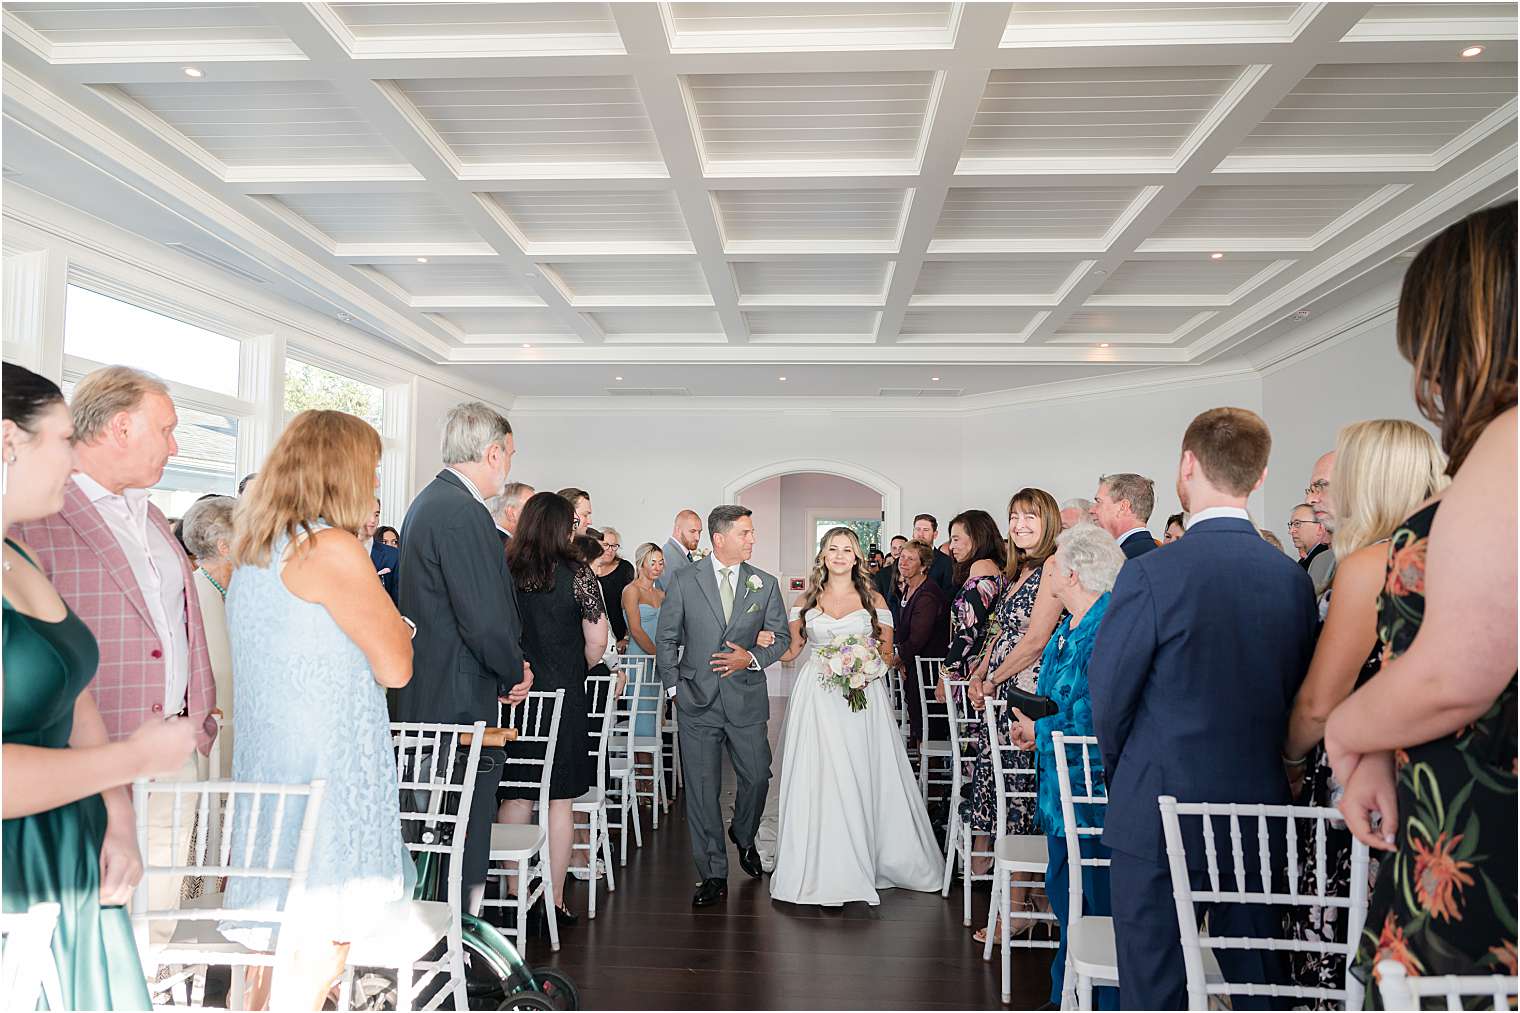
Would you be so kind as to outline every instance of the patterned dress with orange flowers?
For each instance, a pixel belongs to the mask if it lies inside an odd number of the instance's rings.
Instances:
[[[1397,753],[1398,849],[1381,866],[1356,962],[1364,981],[1379,960],[1398,960],[1410,975],[1516,973],[1517,822],[1517,681],[1513,678],[1485,714],[1456,732]],[[1379,629],[1385,663],[1401,654],[1413,641],[1423,620],[1425,559],[1429,532],[1438,504],[1431,504],[1411,516],[1393,536],[1385,590],[1380,598]],[[1369,1009],[1380,1005],[1375,984],[1366,994]]]

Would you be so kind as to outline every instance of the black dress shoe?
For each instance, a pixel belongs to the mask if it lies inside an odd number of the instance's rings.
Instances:
[[[702,907],[711,906],[727,896],[727,884],[725,879],[709,878],[703,880],[698,886],[694,894],[692,902],[693,907]]]
[[[568,908],[561,906],[557,906],[555,915],[557,927],[573,927],[579,923],[579,917],[573,913]]]
[[[744,872],[754,879],[760,879],[763,875],[763,868],[757,848],[753,844],[746,848],[740,844],[731,825],[728,834],[739,850],[739,863]]]

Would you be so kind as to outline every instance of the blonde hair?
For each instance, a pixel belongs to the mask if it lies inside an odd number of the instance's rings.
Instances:
[[[828,545],[836,537],[842,535],[847,537],[855,557],[851,573],[851,582],[860,599],[862,607],[868,611],[871,617],[872,635],[879,640],[881,636],[881,627],[873,605],[875,590],[864,569],[865,559],[858,536],[853,529],[843,526],[837,526],[830,529],[822,536],[804,592],[797,605],[803,618],[802,635],[806,639],[807,612],[816,605],[828,578],[828,571],[823,558]]]
[[[356,533],[374,511],[374,476],[382,451],[380,436],[366,421],[345,412],[329,410],[303,410],[286,426],[264,464],[249,494],[240,500],[234,517],[235,533],[232,556],[235,565],[264,566],[269,562],[274,542],[282,533],[295,540],[298,529],[310,535],[318,518],[333,527]]]
[[[169,395],[168,388],[162,381],[148,373],[125,366],[108,366],[92,372],[79,381],[72,393],[70,409],[75,430],[74,442],[87,445],[100,435],[117,413],[134,411],[149,394]]]
[[[642,575],[644,564],[650,555],[657,552],[663,556],[663,549],[658,545],[652,542],[647,542],[640,545],[636,551],[635,558],[636,573]]]
[[[1409,420],[1381,419],[1356,422],[1343,428],[1338,437],[1332,482],[1337,506],[1338,521],[1331,546],[1338,561],[1365,547],[1391,535],[1399,523],[1411,514],[1419,504],[1447,488],[1446,457],[1428,432]]]

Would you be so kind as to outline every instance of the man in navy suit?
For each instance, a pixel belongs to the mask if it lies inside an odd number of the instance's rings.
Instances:
[[[1312,655],[1316,610],[1311,581],[1302,568],[1261,539],[1244,506],[1263,481],[1271,445],[1270,430],[1255,413],[1239,408],[1216,408],[1195,418],[1184,435],[1177,486],[1180,502],[1192,519],[1186,534],[1166,550],[1132,558],[1122,569],[1093,649],[1089,673],[1094,722],[1109,783],[1110,801],[1102,841],[1112,851],[1111,894],[1121,992],[1126,1009],[1185,1009],[1186,994],[1179,928],[1157,799],[1165,794],[1184,802],[1289,803],[1280,752],[1292,703]],[[1214,905],[1209,930],[1214,936],[1275,936],[1279,918],[1265,905]],[[1271,982],[1281,977],[1274,955],[1251,951],[1218,951],[1221,970],[1231,982]],[[1189,865],[1200,888],[1206,881],[1200,820],[1183,821]],[[1223,888],[1234,882],[1227,827],[1217,827]],[[1247,833],[1247,889],[1260,889],[1253,834]],[[1236,1010],[1261,999],[1234,996]]]
[[[399,549],[386,545],[375,538],[375,533],[379,525],[381,509],[381,502],[376,498],[370,518],[361,530],[361,542],[369,553],[373,564],[384,588],[394,603],[398,602],[398,583]]]
[[[1132,559],[1158,548],[1156,541],[1146,526],[1154,507],[1155,498],[1153,480],[1134,473],[1117,473],[1102,476],[1090,510],[1091,520],[1105,530],[1118,542],[1127,559]]]

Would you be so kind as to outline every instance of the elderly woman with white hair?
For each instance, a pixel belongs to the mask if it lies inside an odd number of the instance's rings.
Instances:
[[[208,652],[216,688],[216,706],[222,713],[226,726],[217,741],[222,771],[229,776],[232,768],[233,738],[231,729],[233,690],[233,672],[226,613],[225,600],[233,569],[231,550],[234,534],[233,514],[238,501],[230,496],[206,496],[193,504],[182,518],[182,537],[188,551],[197,563],[194,580],[202,615]]]
[[[1051,967],[1051,1003],[1061,1004],[1068,932],[1069,870],[1052,734],[1057,731],[1069,736],[1094,736],[1088,667],[1095,639],[1110,601],[1110,592],[1126,557],[1114,538],[1093,523],[1080,523],[1058,536],[1053,571],[1044,581],[1066,612],[1042,655],[1039,690],[1059,707],[1057,713],[1034,722],[1015,709],[1010,733],[1015,746],[1035,749],[1038,781],[1036,816],[1048,839],[1047,897],[1060,925],[1060,944]],[[1110,915],[1108,868],[1082,867],[1084,911],[1076,914]],[[1104,806],[1080,805],[1076,807],[1077,824],[1082,827],[1102,827]],[[1107,851],[1096,836],[1081,839],[1083,857],[1107,857]],[[1119,1009],[1113,988],[1096,990],[1098,1009]],[[1102,781],[1101,760],[1093,753],[1095,784]]]

